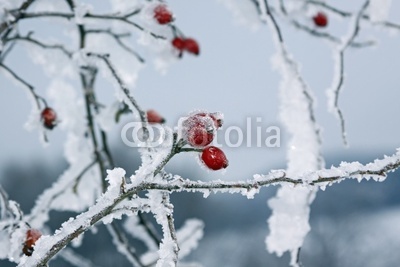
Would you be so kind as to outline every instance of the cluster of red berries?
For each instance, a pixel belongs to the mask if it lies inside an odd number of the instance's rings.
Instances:
[[[46,107],[41,113],[41,118],[44,127],[50,130],[54,128],[57,124],[57,115],[55,111],[51,108],[50,107]]]
[[[193,147],[198,148],[203,148],[202,152],[200,157],[202,162],[210,169],[215,170],[219,170],[228,167],[228,161],[223,151],[217,147],[211,146],[207,146],[213,141],[215,134],[216,130],[222,126],[222,114],[218,113],[213,113],[199,112],[193,114],[186,119],[182,124],[183,129],[183,137],[186,142]]]
[[[23,245],[23,249],[22,250],[25,255],[30,256],[31,256],[34,250],[34,248],[33,248],[36,242],[42,235],[40,231],[35,229],[30,229],[26,232],[26,236],[25,241]]]
[[[312,19],[313,19],[314,23],[317,27],[326,27],[328,23],[328,19],[326,14],[322,12],[318,12]]]
[[[200,48],[198,42],[192,38],[187,38],[180,36],[176,36],[171,42],[173,47],[178,50],[179,54],[179,57],[181,57],[184,51],[195,55],[199,55],[200,53]],[[170,10],[169,10],[165,4],[159,4],[154,8],[153,13],[154,19],[161,25],[165,25],[170,23],[174,21],[173,15]]]

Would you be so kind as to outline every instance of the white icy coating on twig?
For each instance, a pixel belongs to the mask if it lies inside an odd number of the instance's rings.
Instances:
[[[258,0],[262,16],[269,26],[272,33],[274,42],[277,52],[273,60],[274,67],[280,72],[282,79],[280,87],[281,97],[280,117],[291,136],[288,145],[288,164],[287,171],[288,175],[297,175],[305,171],[312,171],[321,167],[320,146],[319,127],[316,125],[313,108],[313,98],[309,89],[300,74],[297,64],[288,53],[284,44],[282,35],[275,19],[272,14],[267,1]],[[272,214],[268,221],[270,232],[266,239],[267,250],[271,253],[274,252],[279,256],[288,250],[291,254],[291,266],[298,266],[299,261],[298,256],[298,252],[302,245],[305,237],[310,230],[309,221],[310,205],[315,196],[316,190],[310,190],[306,188],[291,188],[283,185],[278,191],[276,197],[269,200],[268,203],[272,210]]]

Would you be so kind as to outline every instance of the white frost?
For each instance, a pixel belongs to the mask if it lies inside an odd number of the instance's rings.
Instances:
[[[108,174],[106,179],[109,183],[111,187],[120,187],[124,179],[126,172],[124,169],[120,168],[115,168],[112,170],[107,170],[107,174]]]

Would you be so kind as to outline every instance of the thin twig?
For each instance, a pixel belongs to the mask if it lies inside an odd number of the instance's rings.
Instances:
[[[14,41],[25,41],[36,45],[42,48],[47,49],[53,49],[61,51],[64,54],[70,58],[72,57],[72,52],[68,51],[63,45],[57,44],[47,44],[43,42],[38,40],[31,37],[32,36],[32,32],[31,32],[26,35],[28,36],[21,36],[17,35],[6,39],[4,40],[5,42]]]
[[[140,25],[128,19],[133,12],[126,15],[104,14],[91,14],[89,13],[84,15],[83,18],[92,19],[96,19],[111,20],[120,21],[124,23],[128,24],[143,32],[147,32],[148,33],[153,37],[157,39],[166,39],[166,37],[156,34],[152,32],[149,32]],[[37,12],[35,13],[22,13],[20,17],[20,18],[25,19],[45,17],[58,17],[67,19],[71,19],[75,17],[75,14],[71,13],[59,12]]]
[[[144,214],[139,212],[138,215],[139,221],[143,226],[146,230],[146,231],[155,243],[156,244],[158,245],[161,241],[160,237],[159,237],[158,233],[154,227],[153,224],[149,223],[147,219],[144,216]]]
[[[130,33],[125,33],[121,34],[115,33],[110,29],[89,29],[91,30],[87,30],[87,34],[100,34],[98,33],[106,34],[114,38],[114,39],[122,48],[136,57],[141,63],[145,63],[145,61],[143,57],[139,55],[136,51],[131,48],[122,41],[122,38],[131,36],[130,35]]]
[[[81,179],[87,171],[89,171],[97,162],[97,160],[95,160],[92,162],[81,171],[81,172],[76,178],[73,186],[72,189],[74,193],[77,193],[77,188],[81,180]]]
[[[354,22],[353,29],[348,38],[342,42],[339,46],[337,50],[337,65],[338,70],[336,70],[336,75],[334,78],[333,85],[328,89],[328,93],[334,95],[333,102],[329,105],[331,105],[332,112],[338,116],[340,123],[342,138],[344,145],[347,146],[348,144],[344,116],[342,111],[339,105],[339,96],[344,84],[344,55],[345,51],[354,40],[357,36],[360,30],[360,21],[362,17],[363,12],[365,11],[369,4],[369,0],[367,0],[356,15]]]
[[[133,106],[138,112],[140,117],[141,122],[147,122],[145,113],[140,107],[135,98],[131,95],[129,90],[120,77],[117,73],[116,69],[115,68],[109,59],[109,55],[105,54],[88,53],[87,55],[90,56],[96,57],[103,60],[106,65],[110,71],[112,75],[116,80],[122,91]]]
[[[320,6],[339,15],[343,17],[349,17],[353,16],[353,13],[351,12],[341,10],[326,3],[321,1],[309,0],[307,0],[306,3],[309,4]],[[383,26],[400,30],[400,25],[389,21],[381,21],[383,22],[372,23],[378,25],[383,25]],[[366,14],[362,14],[361,19],[365,20],[370,21],[370,16]]]
[[[134,266],[142,267],[145,266],[141,263],[140,259],[133,248],[129,245],[128,239],[121,229],[118,226],[115,222],[110,223],[112,224],[107,225],[107,229],[111,235],[113,239],[113,241],[116,245],[118,249],[119,252],[124,255],[129,262]]]
[[[315,29],[313,29],[302,24],[295,20],[291,20],[292,25],[293,25],[298,29],[302,30],[308,33],[313,36],[323,38],[337,44],[341,43],[340,39],[326,32],[322,32]],[[373,41],[367,41],[363,42],[351,42],[348,46],[355,48],[363,48],[375,45],[376,43]]]
[[[8,46],[4,51],[0,51],[0,63],[4,61],[7,56],[12,50],[15,46],[16,42],[11,42],[10,46],[9,44]]]
[[[28,89],[35,100],[38,110],[42,109],[41,108],[40,102],[41,100],[46,107],[47,105],[47,104],[46,100],[42,97],[36,94],[35,90],[34,92],[34,87],[19,76],[12,70],[7,66],[2,63],[0,63],[0,67],[1,67],[9,73],[14,78],[23,85],[28,88]]]

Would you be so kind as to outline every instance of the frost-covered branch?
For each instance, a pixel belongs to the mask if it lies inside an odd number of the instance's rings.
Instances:
[[[142,26],[133,21],[129,20],[130,17],[138,13],[137,9],[126,14],[94,14],[88,13],[83,16],[83,18],[90,19],[110,20],[119,21],[132,26],[137,29],[143,32],[147,32],[153,37],[157,39],[166,39],[165,37],[152,32],[149,32]],[[26,12],[21,14],[20,19],[29,19],[47,17],[56,17],[68,19],[73,19],[76,15],[72,13],[60,12],[35,12],[30,13]]]
[[[104,61],[104,62],[117,82],[125,96],[128,101],[124,102],[132,108],[136,109],[140,117],[141,122],[147,122],[145,113],[141,107],[140,107],[135,98],[131,95],[129,90],[123,81],[118,74],[115,68],[109,59],[109,55],[102,54],[88,53],[88,56],[91,56],[96,57]]]
[[[255,192],[252,190],[258,190],[262,187],[281,184],[291,184],[296,186],[301,185],[309,188],[316,187],[324,187],[348,179],[355,179],[359,180],[372,178],[379,181],[383,181],[387,177],[388,173],[395,171],[400,167],[400,151],[393,156],[384,158],[365,165],[358,162],[347,163],[343,163],[338,167],[334,167],[311,172],[307,172],[296,177],[290,177],[285,170],[279,170],[273,171],[269,174],[265,175],[254,175],[254,179],[245,181],[229,182],[217,180],[219,181],[202,182],[200,181],[185,180],[178,178],[168,183],[163,184],[147,183],[143,186],[148,190],[157,189],[157,190],[178,191],[189,191],[208,192],[203,190],[211,190],[211,192],[220,192],[241,193],[246,194]]]
[[[279,72],[282,78],[280,86],[281,100],[280,117],[290,136],[288,147],[288,161],[287,172],[289,176],[297,175],[306,171],[313,171],[322,168],[324,163],[320,150],[321,143],[320,130],[317,124],[314,112],[314,99],[311,91],[300,73],[298,64],[289,53],[283,40],[280,28],[270,9],[268,0],[258,0],[261,12],[261,18],[266,21],[272,35],[276,53],[273,59],[274,66]],[[316,188],[308,190],[303,187],[292,189],[282,186],[277,193],[275,198],[269,199],[268,204],[272,210],[272,214],[268,220],[270,231],[265,241],[267,249],[270,253],[275,252],[279,257],[288,250],[291,255],[291,266],[298,267],[300,263],[298,253],[310,228],[309,223],[310,205],[316,193]],[[296,209],[295,213],[287,212]],[[282,178],[287,178],[286,173]]]
[[[157,208],[153,207],[152,211],[156,219],[157,223],[161,225],[163,232],[163,239],[161,240],[160,247],[158,253],[158,260],[156,266],[157,267],[169,266],[173,267],[177,266],[179,249],[174,223],[173,214],[173,206],[170,202],[169,197],[169,193],[165,192],[152,192],[148,195],[155,203],[161,200]]]
[[[22,16],[23,12],[25,12],[29,7],[35,0],[25,0],[18,9],[9,11],[13,17],[13,20],[11,21],[6,21],[1,23],[0,26],[0,35],[9,28],[17,23],[18,21]]]
[[[135,177],[135,180],[143,181],[138,184],[126,184],[126,192],[121,192],[118,184],[109,187],[106,193],[98,199],[96,203],[87,211],[83,213],[63,224],[61,228],[52,236],[46,236],[41,238],[38,242],[32,257],[25,257],[19,266],[41,266],[47,262],[59,251],[72,240],[87,230],[93,225],[112,213],[115,207],[125,199],[137,195],[142,191],[172,191],[181,192],[179,191],[202,192],[241,193],[249,197],[253,197],[258,192],[261,187],[286,183],[303,186],[307,188],[318,187],[323,187],[350,178],[359,180],[373,178],[380,181],[386,178],[388,173],[392,172],[400,167],[400,150],[392,156],[384,158],[365,165],[356,162],[350,163],[343,163],[338,167],[310,172],[305,173],[297,177],[289,177],[284,170],[274,171],[267,175],[255,175],[254,179],[243,182],[235,182],[215,181],[207,182],[184,180],[178,177],[172,181],[154,182],[147,182],[145,180],[152,177],[150,173],[143,177]],[[126,173],[118,169],[109,172],[109,180],[119,179],[120,183]],[[170,238],[174,239],[170,228],[170,221],[167,226],[171,234]],[[140,210],[140,206],[135,207]]]
[[[334,43],[339,44],[341,43],[341,39],[340,39],[333,35],[327,32],[320,31],[314,28],[309,27],[299,22],[298,20],[290,18],[290,17],[287,11],[284,0],[280,0],[279,2],[280,6],[280,9],[283,15],[288,18],[288,19],[293,26],[298,29],[306,32],[315,37],[322,38]],[[353,41],[349,43],[349,47],[350,46],[354,48],[362,48],[375,45],[375,41],[357,42]]]
[[[357,36],[360,30],[360,21],[364,12],[369,4],[369,0],[363,4],[363,5],[359,11],[354,17],[351,23],[351,27],[350,31],[347,36],[343,38],[342,43],[338,45],[334,52],[335,70],[333,81],[331,87],[327,89],[328,102],[329,110],[339,118],[341,128],[342,138],[345,146],[349,145],[348,144],[346,130],[345,125],[345,121],[343,113],[339,106],[339,96],[341,91],[343,87],[344,79],[344,55],[345,51],[354,40]]]

